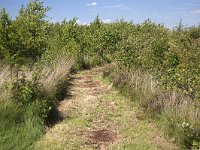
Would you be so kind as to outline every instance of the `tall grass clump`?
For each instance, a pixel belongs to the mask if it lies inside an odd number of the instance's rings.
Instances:
[[[5,81],[2,83],[0,97],[1,97],[0,102],[0,114],[1,112],[0,121],[0,149],[4,150],[5,149],[27,149],[31,148],[32,143],[42,135],[44,122],[44,117],[43,119],[44,114],[43,110],[39,108],[41,108],[41,101],[45,99],[42,98],[47,98],[46,96],[42,95],[39,91],[38,87],[35,87],[32,83],[21,76],[18,76],[18,79],[14,78],[12,79],[10,75],[6,76],[2,76],[1,79]],[[9,71],[5,70],[7,71],[9,75]]]
[[[12,102],[7,100],[1,100],[0,111],[1,114],[0,119],[0,149],[4,150],[7,149],[14,149],[18,150],[25,149],[30,149],[33,142],[41,136],[43,131],[43,122],[38,113],[40,112],[37,102],[34,102],[31,106],[27,107],[23,107],[19,106],[16,102]]]

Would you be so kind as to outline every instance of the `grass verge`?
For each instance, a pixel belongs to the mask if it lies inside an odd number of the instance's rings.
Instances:
[[[117,89],[119,89],[122,94],[130,98],[136,102],[139,106],[143,108],[144,112],[146,112],[146,116],[153,119],[157,121],[158,125],[162,128],[167,136],[175,140],[181,149],[198,149],[200,145],[200,125],[199,102],[191,99],[184,95],[179,92],[175,91],[164,90],[160,88],[158,84],[153,78],[150,74],[139,71],[130,71],[128,72],[124,70],[118,70],[112,66],[108,67],[104,73],[104,77],[108,78],[113,84]]]
[[[32,70],[30,78],[20,77],[14,82],[17,83],[17,89],[13,94],[12,88],[14,84],[10,80],[9,83],[2,82],[1,85],[2,93],[0,93],[1,98],[0,101],[0,150],[9,150],[14,149],[18,150],[27,149],[32,149],[32,145],[43,135],[44,131],[46,125],[50,125],[56,121],[52,115],[56,107],[58,100],[62,100],[67,92],[68,73],[73,62],[67,59],[62,58],[59,63],[55,63],[53,67],[45,64],[41,61],[42,66],[37,70]],[[32,77],[33,72],[37,74],[38,79],[38,83],[34,84]],[[11,76],[0,76],[6,81]],[[1,96],[5,94],[7,96]],[[11,89],[9,87],[11,84]],[[6,87],[6,90],[3,88]]]

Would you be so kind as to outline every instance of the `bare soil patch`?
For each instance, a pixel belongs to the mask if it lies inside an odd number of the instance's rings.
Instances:
[[[104,146],[104,148],[110,144],[115,142],[117,139],[117,133],[116,133],[113,131],[109,129],[95,129],[93,130],[88,132],[88,135],[86,136],[88,141],[87,142],[88,144],[92,144],[96,145],[97,150],[98,149],[102,149]]]

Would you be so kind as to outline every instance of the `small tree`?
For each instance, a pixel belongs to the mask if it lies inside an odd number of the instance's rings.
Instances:
[[[9,46],[7,42],[9,41],[8,32],[9,34],[9,29],[11,22],[11,20],[8,13],[6,11],[4,7],[1,11],[0,9],[0,60],[1,60],[5,59],[6,55],[8,55]]]
[[[44,8],[42,4],[44,3],[39,1],[35,0],[37,1],[31,2],[29,3],[26,8],[22,7],[16,19],[12,25],[13,32],[9,35],[12,37],[11,45],[15,48],[11,51],[11,55],[16,55],[16,57],[19,61],[17,62],[20,64],[24,64],[25,60],[32,61],[36,61],[43,54],[47,47],[48,31],[48,24],[46,20],[45,22],[46,12],[50,9],[48,8]],[[18,59],[21,58],[23,59]]]

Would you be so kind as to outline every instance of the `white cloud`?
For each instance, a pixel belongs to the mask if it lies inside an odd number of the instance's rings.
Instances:
[[[191,10],[190,13],[195,14],[200,14],[200,9],[194,9],[196,10]]]
[[[112,8],[110,9],[115,8],[128,10],[134,10],[132,8],[125,6],[122,4],[118,4],[116,5],[110,5],[102,7],[104,8]]]
[[[90,2],[92,3],[87,3],[86,6],[97,6],[97,2]]]
[[[111,20],[110,19],[101,20],[105,23],[111,23]]]
[[[84,25],[89,26],[90,24],[85,22],[81,25]]]

